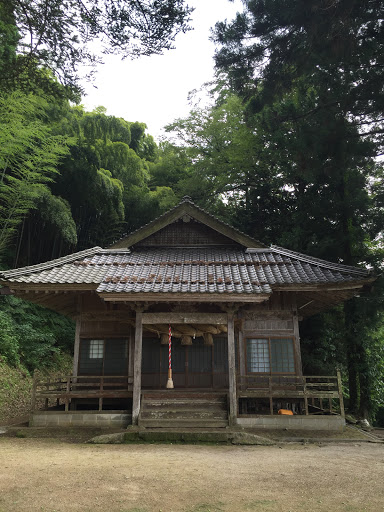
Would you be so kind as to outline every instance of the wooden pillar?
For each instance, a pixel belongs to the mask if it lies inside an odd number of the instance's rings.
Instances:
[[[77,317],[76,321],[75,336],[74,350],[73,367],[73,376],[77,377],[78,373],[79,356],[80,342],[80,337],[81,319]]]
[[[294,312],[293,315],[294,337],[294,347],[296,366],[296,375],[301,376],[302,376],[302,369],[301,350],[300,343],[299,324],[299,320],[297,312]]]
[[[135,334],[134,361],[133,384],[133,392],[132,415],[132,424],[137,425],[140,411],[141,389],[141,378],[142,356],[142,317],[143,309],[136,309]]]
[[[75,332],[74,354],[73,363],[73,376],[77,377],[78,375],[79,356],[80,344],[81,319],[82,307],[82,297],[80,294],[77,298],[76,310],[77,314]]]
[[[228,355],[229,389],[229,424],[234,426],[237,422],[237,404],[236,381],[236,370],[235,347],[234,319],[234,311],[230,310],[228,313],[227,328],[228,326]]]
[[[241,380],[240,381],[240,389],[246,389],[246,380],[243,378],[247,375],[246,369],[245,352],[245,348],[244,337],[242,327],[241,327],[239,331],[239,339],[238,341],[239,345],[238,349],[239,365],[239,376]],[[240,313],[241,315],[241,310]]]
[[[133,377],[134,373],[134,368],[133,364],[134,360],[134,344],[132,328],[131,327],[129,332],[128,351],[128,389],[132,390]]]

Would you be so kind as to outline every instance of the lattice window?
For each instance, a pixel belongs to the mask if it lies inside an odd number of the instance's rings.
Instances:
[[[104,340],[90,340],[89,349],[89,358],[92,359],[102,359],[104,354]]]
[[[293,343],[293,338],[248,338],[246,346],[247,352],[247,373],[295,373],[295,363]]]
[[[260,372],[265,373],[270,371],[270,364],[269,343],[269,339],[247,339],[247,366],[248,372]]]
[[[271,352],[272,368],[272,372],[282,373],[295,371],[293,343],[293,340],[289,338],[283,338],[279,339],[270,339]]]

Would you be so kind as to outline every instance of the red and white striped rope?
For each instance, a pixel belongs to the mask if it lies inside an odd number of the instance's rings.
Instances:
[[[172,343],[171,339],[172,335],[171,330],[171,326],[169,323],[169,369],[171,369],[171,347]]]

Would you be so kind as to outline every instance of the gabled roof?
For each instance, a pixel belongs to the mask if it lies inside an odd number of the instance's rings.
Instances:
[[[207,226],[228,238],[236,242],[244,247],[252,247],[257,248],[266,247],[265,245],[215,217],[194,204],[189,196],[185,196],[181,202],[175,207],[159,217],[135,231],[122,238],[110,246],[111,249],[131,247],[152,235],[172,223],[187,216]]]
[[[53,294],[91,290],[98,293],[104,300],[132,301],[139,300],[165,301],[169,300],[261,302],[268,299],[273,292],[292,291],[296,293],[298,310],[305,315],[310,315],[353,296],[361,288],[375,279],[367,270],[330,262],[278,247],[257,246],[258,242],[213,217],[191,203],[190,198],[185,198],[177,207],[107,249],[96,247],[37,265],[0,272],[0,283],[7,286],[21,296],[29,293],[29,300],[35,300],[31,295],[49,293]],[[142,241],[178,220],[186,214],[236,242],[228,245],[162,246],[147,247]],[[138,244],[131,250],[126,247]]]

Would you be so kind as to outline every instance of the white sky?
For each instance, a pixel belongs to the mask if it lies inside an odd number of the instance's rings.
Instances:
[[[210,31],[217,21],[232,20],[237,12],[242,10],[242,1],[238,0],[188,0],[187,4],[195,8],[190,25],[195,29],[185,34],[179,34],[175,43],[176,49],[167,51],[164,55],[145,57],[131,61],[127,59],[123,61],[117,56],[105,56],[104,65],[99,66],[94,83],[85,83],[86,96],[81,100],[86,109],[90,111],[101,105],[107,108],[107,114],[123,118],[132,122],[137,121],[146,123],[148,127],[147,132],[159,140],[164,126],[177,118],[187,116],[190,109],[187,98],[189,91],[200,88],[203,83],[213,78],[213,67],[214,44],[209,41]]]

